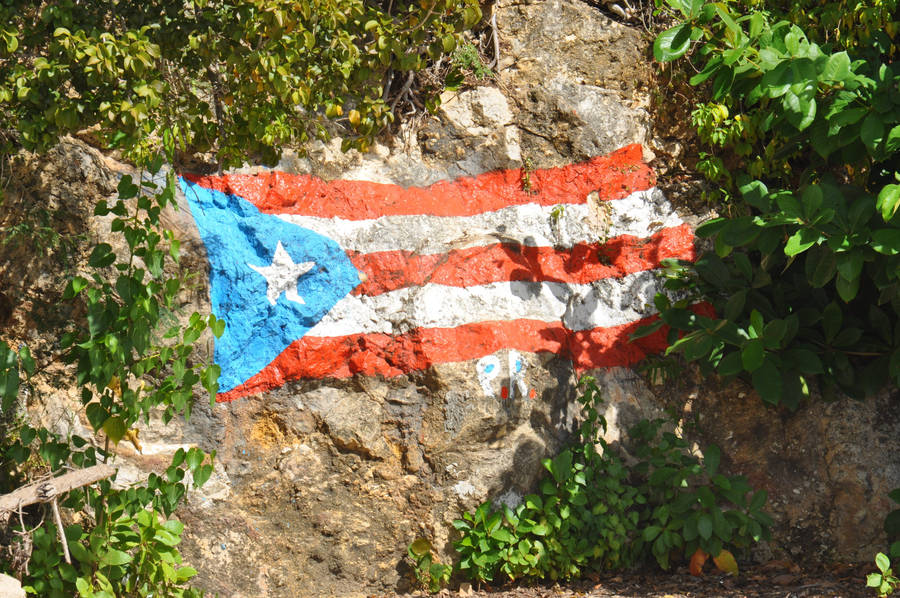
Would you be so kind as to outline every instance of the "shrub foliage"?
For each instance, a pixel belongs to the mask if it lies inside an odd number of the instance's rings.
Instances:
[[[870,0],[846,3],[798,3],[785,14],[772,3],[758,3],[744,14],[745,5],[697,0],[665,0],[679,23],[660,34],[653,45],[656,59],[665,62],[688,56],[698,71],[690,80],[708,100],[697,107],[692,118],[709,150],[702,158],[700,170],[721,186],[719,198],[730,217],[713,219],[698,228],[698,236],[710,238],[714,247],[694,264],[671,264],[669,288],[689,291],[677,303],[660,296],[661,323],[671,326],[670,350],[723,376],[746,375],[765,402],[795,408],[809,395],[811,379],[818,378],[826,397],[838,390],[859,398],[900,380],[900,208],[900,71],[892,64],[897,48],[896,0]],[[688,304],[700,300],[710,301],[717,315],[711,318],[689,311]]]

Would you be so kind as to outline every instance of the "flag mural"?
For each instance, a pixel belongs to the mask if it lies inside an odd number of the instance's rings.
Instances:
[[[653,317],[652,298],[662,285],[654,272],[664,258],[693,259],[693,235],[653,184],[652,171],[641,161],[642,147],[634,145],[587,162],[529,173],[526,185],[521,170],[492,172],[418,188],[359,181],[324,181],[313,176],[272,173],[182,178],[182,186],[209,256],[211,300],[214,313],[226,322],[225,332],[215,345],[215,359],[222,369],[218,400],[226,401],[276,388],[290,380],[364,375],[397,376],[442,363],[476,360],[483,386],[495,370],[495,352],[509,351],[510,367],[522,368],[517,352],[551,352],[571,359],[577,370],[631,364],[666,346],[660,333],[629,344],[627,335]]]

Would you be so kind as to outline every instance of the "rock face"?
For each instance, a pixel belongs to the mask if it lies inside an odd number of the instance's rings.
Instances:
[[[178,447],[190,445],[217,451],[217,469],[211,481],[183,508],[185,558],[200,571],[198,585],[224,596],[362,595],[408,589],[411,577],[403,558],[409,541],[425,535],[449,557],[450,521],[487,498],[512,504],[531,490],[543,470],[539,461],[562,448],[576,427],[575,384],[579,373],[595,374],[607,399],[610,441],[619,440],[630,425],[675,405],[700,446],[712,441],[723,447],[725,468],[770,491],[775,539],[758,554],[803,559],[868,559],[880,546],[880,523],[889,508],[885,492],[900,485],[900,424],[896,393],[865,402],[814,403],[793,414],[765,408],[760,400],[743,388],[693,384],[654,388],[630,368],[598,366],[634,363],[632,349],[622,349],[629,328],[602,337],[578,336],[593,313],[615,314],[628,324],[647,314],[656,283],[650,275],[623,287],[607,283],[647,269],[667,249],[690,251],[690,234],[659,192],[622,187],[613,202],[606,182],[582,191],[583,202],[558,209],[550,202],[541,212],[453,231],[456,252],[469,252],[496,271],[498,262],[519,264],[502,278],[510,304],[550,306],[554,324],[521,336],[531,351],[503,337],[490,352],[471,342],[446,343],[456,359],[439,360],[434,344],[365,339],[331,352],[330,375],[305,375],[324,361],[322,345],[296,348],[293,365],[279,365],[255,385],[241,378],[224,401],[210,406],[200,397],[188,424],[154,422],[141,431],[143,454],[123,452],[121,480],[134,480],[162,467]],[[587,4],[576,0],[501,2],[494,7],[502,43],[498,77],[478,88],[446,94],[435,118],[398,136],[393,146],[376,146],[368,155],[339,153],[336,144],[320,145],[303,158],[288,154],[277,169],[296,175],[418,187],[506,170],[505,196],[544,197],[540,169],[562,168],[651,139],[644,82],[652,81],[641,32],[611,21]],[[433,296],[411,291],[398,304],[371,308],[373,332],[395,339],[446,311],[497,313],[498,302],[460,293],[453,277],[481,272],[466,262],[458,267],[422,262],[426,278],[444,277],[446,291]],[[81,206],[79,226],[105,239],[104,222],[88,218],[90,199],[112,192],[116,176],[96,153],[72,141],[52,161],[53,185],[85,191],[71,199]],[[208,311],[217,298],[207,278],[215,249],[188,209],[163,214],[167,225],[181,233],[185,269],[197,279],[183,309]],[[364,241],[383,244],[375,252],[405,251],[403,258],[425,260],[436,252],[427,243],[453,228],[447,220],[418,235],[375,230]],[[585,254],[571,253],[553,282],[560,293],[541,295],[528,277],[543,271],[534,247],[577,247],[581,233]],[[72,430],[84,425],[68,401],[59,400],[45,419]],[[372,287],[378,279],[395,280],[385,268],[359,282],[368,290],[353,300],[369,306],[392,292]],[[320,219],[349,251],[354,237],[334,214]],[[586,268],[604,272],[606,278],[588,278],[579,294],[565,290],[576,284],[561,278]],[[264,311],[270,304],[262,262],[242,261],[260,287]],[[281,288],[274,301],[300,310],[312,303],[299,287],[302,305]],[[8,318],[23,330],[37,326],[17,307]],[[13,256],[6,252],[0,272],[13,281]],[[55,395],[65,398],[65,372],[60,368]],[[275,240],[260,236],[257,245],[275,251]],[[639,156],[620,175],[641,170]],[[336,329],[359,309],[328,323]],[[642,240],[632,246],[622,238],[625,233]],[[515,250],[489,253],[493,245]],[[338,188],[324,183],[328,198]]]

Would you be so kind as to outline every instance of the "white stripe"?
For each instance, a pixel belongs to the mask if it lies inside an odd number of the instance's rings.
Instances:
[[[462,288],[432,284],[398,290],[374,296],[345,296],[306,334],[317,337],[331,337],[370,333],[401,334],[417,328],[448,328],[485,321],[527,319],[550,322],[561,321],[569,330],[581,330],[626,324],[654,313],[653,297],[662,289],[662,281],[656,273],[644,271],[617,278],[606,278],[590,284],[541,283],[517,281],[486,284]]]
[[[592,227],[589,223],[589,208],[587,204],[565,204],[556,219],[553,215],[555,207],[526,204],[465,217],[444,217],[421,215],[388,216],[360,221],[287,214],[278,216],[288,222],[307,228],[334,240],[344,249],[364,253],[398,250],[405,250],[423,254],[443,253],[449,250],[509,241],[531,246],[571,246],[577,243],[596,242],[626,234],[642,238],[649,236],[661,228],[677,226],[683,222],[660,191],[655,188],[631,194],[623,199],[601,202],[599,222]]]

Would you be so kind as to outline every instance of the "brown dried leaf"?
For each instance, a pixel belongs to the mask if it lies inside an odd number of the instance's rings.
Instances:
[[[690,559],[689,570],[692,576],[703,576],[703,567],[709,555],[698,547],[697,549]]]

